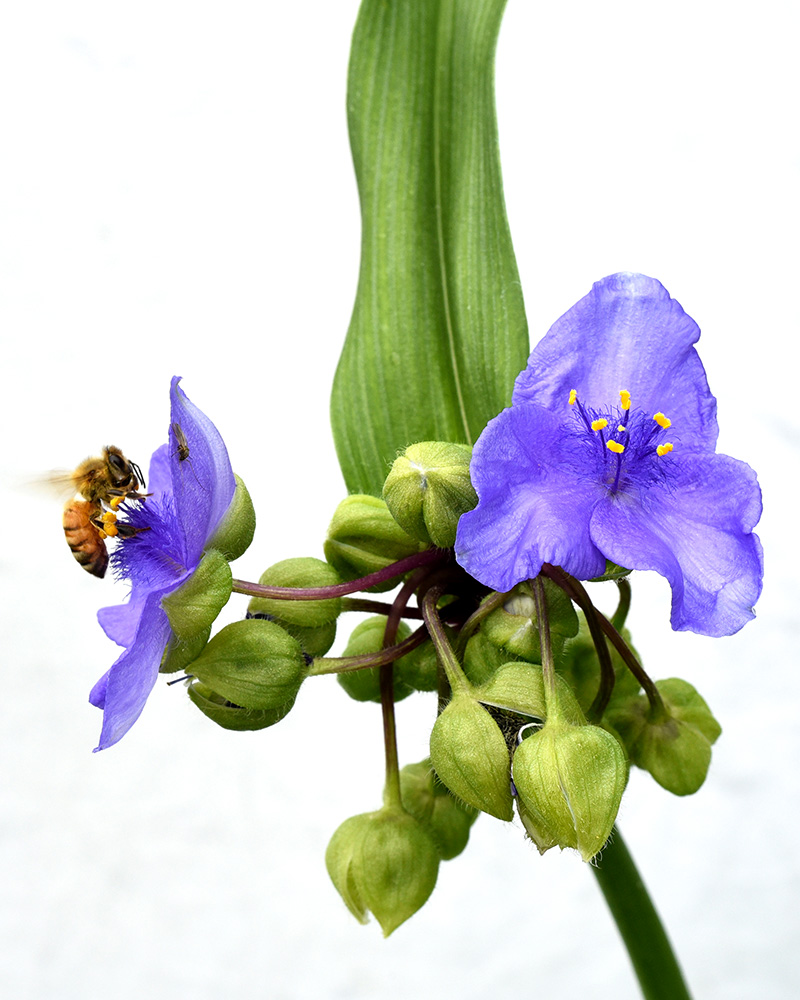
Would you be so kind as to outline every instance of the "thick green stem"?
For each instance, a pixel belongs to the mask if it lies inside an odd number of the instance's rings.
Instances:
[[[617,828],[592,868],[629,954],[645,1000],[692,1000],[688,988],[664,928],[631,856]]]

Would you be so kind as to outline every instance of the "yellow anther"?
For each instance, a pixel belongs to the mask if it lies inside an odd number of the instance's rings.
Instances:
[[[618,423],[617,427],[617,431],[622,433],[626,432],[627,428],[623,425]]]
[[[671,420],[665,416],[661,411],[654,414],[653,418],[659,426],[665,429],[671,427]]]
[[[590,426],[593,431],[598,431],[606,427],[608,423],[607,419],[601,418],[592,421]]]
[[[657,451],[658,456],[662,457],[667,454],[673,451],[673,446],[670,442],[665,442],[657,447],[656,451]]]
[[[577,389],[571,389],[569,395],[569,405],[574,405],[577,400]]]
[[[607,448],[616,454],[622,454],[625,449],[624,445],[614,440],[607,441]]]
[[[621,404],[621,408],[626,411],[630,409],[631,399],[630,392],[626,390],[621,390],[620,393]]]
[[[109,501],[109,506],[115,510],[125,499],[125,495],[120,495],[118,496],[113,496]]]

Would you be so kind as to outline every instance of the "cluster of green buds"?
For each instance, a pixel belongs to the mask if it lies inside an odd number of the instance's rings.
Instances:
[[[409,447],[392,465],[381,497],[351,494],[334,511],[321,558],[289,558],[266,569],[257,584],[233,579],[232,591],[251,596],[246,619],[225,627],[209,641],[208,631],[168,652],[162,670],[185,670],[190,699],[209,719],[228,729],[250,730],[270,727],[288,714],[305,679],[334,673],[344,693],[360,703],[380,703],[384,721],[386,773],[382,807],[345,820],[332,837],[326,856],[328,873],[350,911],[362,922],[372,912],[387,936],[423,905],[435,887],[440,862],[457,857],[466,848],[471,826],[480,811],[509,822],[517,812],[525,831],[541,853],[554,847],[575,849],[586,862],[598,856],[611,833],[632,764],[650,772],[661,785],[679,796],[696,791],[705,778],[719,727],[704,701],[688,683],[675,679],[654,683],[645,673],[624,626],[631,596],[626,570],[610,565],[604,579],[619,590],[619,607],[610,621],[597,611],[583,586],[557,567],[546,565],[539,576],[505,593],[492,592],[465,573],[452,556],[458,519],[478,502],[469,477],[469,446],[427,441]],[[432,692],[430,759],[400,768],[396,748],[394,703],[418,692]],[[329,656],[343,614],[362,613],[338,656]]]

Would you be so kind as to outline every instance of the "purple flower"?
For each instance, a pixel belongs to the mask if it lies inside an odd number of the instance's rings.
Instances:
[[[475,447],[470,471],[480,504],[459,521],[456,545],[458,563],[482,583],[502,592],[539,573],[544,562],[555,564],[582,580],[603,574],[607,559],[629,569],[654,570],[666,577],[672,588],[672,628],[715,636],[733,634],[754,616],[753,607],[761,591],[763,564],[761,544],[753,531],[762,510],[757,476],[746,464],[715,452],[717,436],[716,404],[695,348],[700,329],[656,279],[624,272],[606,278],[556,322],[530,355],[527,367],[516,380],[511,406],[489,422]]]
[[[128,603],[99,610],[98,619],[106,634],[125,650],[90,692],[90,702],[105,712],[98,750],[105,749],[121,739],[138,718],[155,683],[164,651],[173,634],[161,601],[184,583],[199,566],[207,544],[230,506],[236,485],[225,445],[214,424],[188,399],[179,385],[180,377],[173,377],[170,392],[171,410],[169,440],[152,455],[147,486],[151,494],[144,502],[125,506],[130,525],[143,531],[121,541],[111,558],[118,575],[132,584]]]

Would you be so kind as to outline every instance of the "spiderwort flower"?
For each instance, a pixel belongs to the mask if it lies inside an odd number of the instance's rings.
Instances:
[[[99,610],[98,619],[106,634],[125,650],[91,691],[90,702],[105,712],[98,750],[105,749],[121,739],[138,718],[155,683],[163,652],[173,633],[162,601],[185,583],[196,570],[209,543],[232,502],[236,485],[225,445],[214,424],[187,397],[179,386],[180,377],[173,377],[170,390],[171,410],[169,440],[152,455],[148,483],[150,494],[143,503],[128,506],[129,522],[142,531],[122,541],[111,557],[118,576],[131,582],[131,594],[128,603]]]
[[[460,519],[456,543],[457,560],[476,579],[502,593],[539,573],[544,562],[558,565],[580,580],[602,575],[608,560],[631,569],[654,570],[666,577],[672,588],[672,628],[716,636],[734,633],[750,620],[761,589],[763,566],[761,544],[753,531],[762,510],[757,475],[745,463],[715,453],[717,435],[716,404],[695,348],[700,329],[658,281],[639,274],[621,273],[607,277],[557,321],[531,354],[526,368],[516,380],[511,406],[489,422],[475,447],[470,471],[480,504]]]

